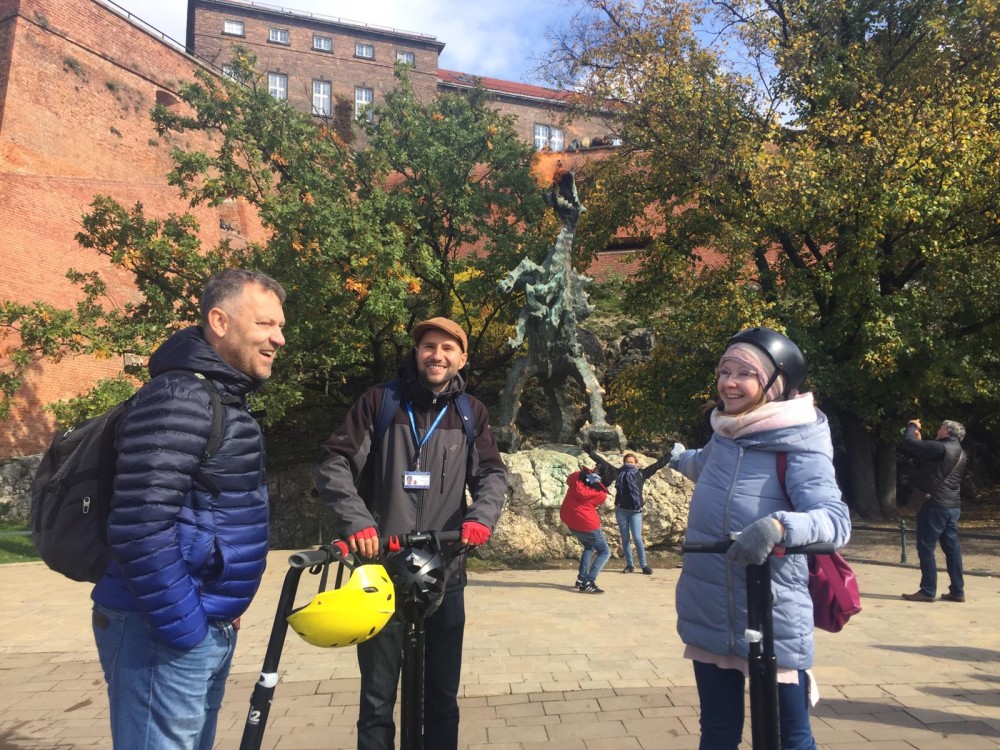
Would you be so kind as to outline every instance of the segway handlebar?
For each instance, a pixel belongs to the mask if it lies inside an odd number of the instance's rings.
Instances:
[[[462,533],[460,529],[449,531],[414,531],[404,534],[389,536],[386,545],[386,552],[394,552],[406,547],[433,545],[438,547],[441,543],[460,542]]]
[[[341,540],[334,540],[329,544],[316,549],[303,550],[292,554],[289,558],[290,568],[303,569],[319,565],[325,565],[332,562],[345,560],[349,551],[345,542]]]
[[[829,555],[836,551],[835,545],[831,543],[813,543],[809,544],[791,547],[776,546],[772,554],[777,557],[796,554]],[[728,540],[708,542],[684,542],[681,547],[682,553],[725,553],[733,543],[733,539]]]

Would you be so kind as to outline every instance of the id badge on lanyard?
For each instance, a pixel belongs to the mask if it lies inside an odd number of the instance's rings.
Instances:
[[[413,491],[430,489],[431,472],[420,471],[421,450],[442,419],[448,408],[447,403],[421,439],[418,435],[413,414],[412,406],[407,401],[406,406],[412,433],[416,447],[413,470],[405,471],[402,478],[404,490]]]

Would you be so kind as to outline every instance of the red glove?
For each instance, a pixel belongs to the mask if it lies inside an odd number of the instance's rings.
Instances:
[[[491,530],[483,524],[472,521],[463,522],[461,533],[462,544],[476,546],[485,544],[491,536]]]
[[[376,556],[378,552],[378,533],[376,527],[372,526],[361,530],[349,536],[348,541],[352,550],[360,554],[365,557],[372,558]]]
[[[372,526],[361,530],[349,536],[348,539],[355,542],[368,539],[375,538],[378,536],[376,527]]]

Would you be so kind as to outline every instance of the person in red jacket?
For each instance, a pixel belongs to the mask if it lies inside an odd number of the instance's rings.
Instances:
[[[594,469],[583,468],[567,477],[568,489],[560,510],[560,518],[583,546],[576,585],[579,592],[597,594],[604,592],[596,583],[597,577],[611,556],[610,548],[601,527],[597,509],[608,497],[608,490]]]

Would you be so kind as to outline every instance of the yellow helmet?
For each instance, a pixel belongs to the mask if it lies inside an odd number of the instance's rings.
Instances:
[[[320,592],[306,605],[293,611],[286,619],[290,627],[308,643],[321,647],[338,647],[354,645],[368,640],[380,632],[395,611],[395,593],[393,584],[383,566],[378,564],[370,564],[357,567],[346,584],[337,589]]]

